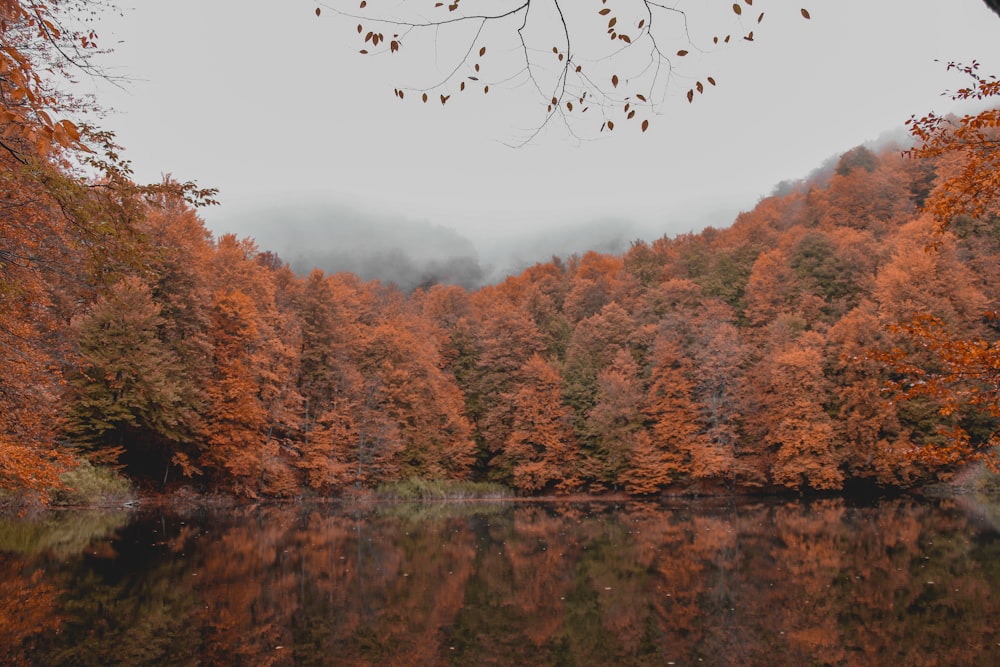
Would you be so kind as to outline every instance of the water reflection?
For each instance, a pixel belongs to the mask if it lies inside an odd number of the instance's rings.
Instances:
[[[692,504],[670,507],[642,504],[393,505],[374,507],[264,507],[171,514],[106,515],[60,514],[57,519],[0,521],[0,663],[18,665],[655,665],[670,664],[748,665],[1000,665],[996,620],[1000,587],[1000,540],[986,513],[906,500],[854,507],[839,499],[808,503]]]

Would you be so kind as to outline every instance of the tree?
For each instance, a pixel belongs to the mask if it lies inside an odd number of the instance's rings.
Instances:
[[[770,424],[767,443],[776,450],[772,471],[774,481],[779,484],[796,488],[806,486],[816,489],[839,489],[843,482],[843,472],[839,469],[840,457],[833,436],[833,422],[823,408],[827,390],[822,370],[822,336],[808,331],[797,340],[771,352],[773,358],[768,364],[770,372],[770,388],[774,395],[767,407]]]
[[[664,3],[651,0],[602,0],[601,6],[563,0],[486,2],[473,0],[425,1],[385,7],[380,2],[364,0],[350,10],[341,3],[323,5],[343,20],[355,25],[362,55],[411,53],[420,63],[432,59],[441,66],[427,74],[430,84],[393,89],[397,99],[415,98],[444,105],[465,91],[508,91],[525,85],[536,97],[541,119],[520,143],[527,143],[553,121],[561,122],[574,137],[583,128],[612,132],[618,124],[631,121],[644,133],[649,127],[650,119],[659,112],[668,91],[686,56],[692,51],[705,52],[754,41],[754,28],[764,21],[766,12],[749,0],[706,7],[685,8],[684,3]],[[710,71],[684,76],[695,81],[685,94],[690,103],[717,83]],[[727,26],[724,31],[699,30],[703,24]],[[803,8],[798,11],[807,20],[810,12]]]
[[[132,464],[137,470],[147,472],[152,464],[160,471],[171,464],[175,444],[182,439],[182,427],[190,421],[190,407],[183,399],[181,362],[172,350],[158,336],[165,324],[160,307],[153,301],[149,287],[137,278],[128,277],[115,285],[74,323],[80,352],[79,370],[70,381],[71,391],[68,397],[69,435],[91,452],[91,457],[97,461]]]
[[[850,478],[874,480],[878,484],[888,486],[906,486],[918,479],[921,471],[912,455],[915,445],[910,438],[910,433],[901,423],[897,403],[885,388],[890,369],[872,353],[891,346],[891,337],[878,318],[875,303],[864,301],[831,328],[829,334],[830,348],[828,355],[832,364],[833,393],[837,407],[835,437],[844,444],[845,471]]]
[[[65,96],[57,93],[52,81],[52,73],[65,78],[71,66],[91,70],[87,57],[97,48],[95,31],[75,31],[64,28],[65,21],[79,18],[65,12],[66,4],[55,0],[28,2],[20,0],[0,0],[0,88],[0,125],[4,128],[0,138],[0,147],[22,163],[36,155],[46,156],[54,145],[87,150],[81,142],[81,130],[69,119],[54,120],[52,115],[68,112],[73,103]]]
[[[994,464],[1000,423],[1000,347],[994,324],[1000,316],[969,298],[956,298],[958,311],[964,305],[980,312],[990,327],[956,327],[955,317],[942,307],[916,309],[892,329],[909,343],[908,347],[900,346],[880,355],[900,377],[889,384],[900,397],[915,402],[931,400],[944,424],[938,428],[943,437],[918,449],[919,459],[937,468],[982,458]],[[908,152],[909,157],[932,161],[938,172],[937,184],[924,202],[924,209],[933,216],[935,237],[925,247],[934,251],[933,260],[950,268],[955,265],[951,231],[956,221],[966,217],[995,221],[1000,215],[1000,108],[989,108],[957,119],[931,113],[919,119],[912,117],[908,122],[912,136],[920,142]],[[979,65],[975,62],[968,66],[950,62],[947,69],[959,71],[971,80],[971,84],[953,94],[953,99],[985,101],[1000,96],[1000,79],[979,74]],[[977,329],[986,335],[961,335]],[[996,11],[997,2],[986,3]]]
[[[396,456],[401,475],[437,479],[462,479],[467,476],[474,459],[474,444],[470,425],[464,414],[463,397],[453,378],[441,370],[441,361],[435,341],[417,317],[387,317],[368,332],[360,365],[367,380],[377,384],[377,399],[373,406],[385,419],[389,420],[400,439],[400,450]]]
[[[923,206],[937,220],[937,231],[944,232],[956,215],[965,214],[974,217],[983,217],[1000,214],[1000,108],[991,108],[957,119],[932,113],[920,118],[912,117],[907,122],[913,137],[920,143],[906,153],[911,157],[921,159],[938,159],[939,184]],[[970,100],[983,101],[1000,96],[1000,79],[994,76],[984,76],[979,73],[979,64],[964,65],[952,62],[948,64],[948,70],[957,70],[971,80],[971,85],[960,89],[951,96],[955,100]],[[993,9],[997,9],[997,2],[987,2]]]
[[[557,369],[536,353],[524,365],[519,373],[521,380],[511,400],[513,409],[512,427],[498,465],[510,471],[510,480],[516,488],[529,493],[551,488],[559,492],[570,492],[579,486],[579,450],[569,421],[570,411],[562,403],[561,380]]]
[[[586,415],[585,430],[590,448],[585,466],[597,484],[617,489],[624,481],[632,463],[631,458],[640,434],[644,432],[645,422],[642,408],[645,389],[640,374],[640,370],[629,349],[621,348],[616,353],[610,364],[598,373],[596,379],[596,393],[593,407]]]
[[[478,349],[473,368],[469,371],[464,387],[466,395],[467,413],[477,432],[481,465],[489,465],[489,461],[502,453],[512,428],[513,407],[511,401],[520,379],[518,373],[532,356],[542,351],[542,341],[537,328],[529,316],[516,306],[500,296],[495,289],[486,289],[477,292],[475,301],[479,323],[476,335]]]
[[[656,471],[671,478],[694,473],[694,460],[707,450],[709,443],[703,432],[698,407],[692,399],[693,384],[689,376],[693,370],[691,360],[682,354],[678,345],[663,335],[657,341],[652,356],[653,365],[650,377],[649,391],[644,401],[644,412],[650,423],[649,428],[653,443],[662,453]],[[709,466],[699,465],[699,476],[707,476],[715,472],[715,464],[706,462]]]
[[[213,264],[210,339],[212,348],[211,374],[206,384],[206,404],[202,421],[203,435],[202,462],[237,493],[253,497],[280,488],[288,492],[286,454],[282,441],[287,433],[295,429],[301,399],[294,387],[297,357],[287,317],[278,310],[275,298],[275,286],[270,269],[256,260],[257,248],[251,241],[225,235],[218,240]]]

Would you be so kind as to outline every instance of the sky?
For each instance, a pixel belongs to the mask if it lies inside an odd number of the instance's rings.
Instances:
[[[727,2],[675,2],[687,12],[692,46],[675,26],[663,31],[666,50],[687,49],[645,134],[636,125],[619,123],[614,132],[596,133],[597,122],[576,137],[554,122],[526,145],[514,148],[543,117],[544,107],[529,86],[497,85],[489,92],[454,93],[448,104],[419,104],[416,92],[399,101],[393,90],[421,86],[449,67],[454,50],[465,45],[463,32],[409,33],[399,54],[362,57],[355,19],[338,16],[335,9],[358,12],[358,1],[258,0],[133,0],[119,15],[107,15],[98,28],[101,46],[114,50],[101,59],[108,74],[127,79],[120,88],[103,81],[85,82],[111,112],[102,124],[115,131],[140,181],[157,181],[165,174],[219,189],[221,205],[200,211],[210,230],[281,239],[284,209],[330,212],[295,243],[320,244],[323,226],[336,228],[338,217],[391,220],[454,230],[480,247],[572,224],[642,229],[651,238],[729,224],[739,210],[748,210],[782,180],[802,178],[832,156],[901,128],[910,115],[954,108],[944,93],[966,83],[943,63],[981,61],[984,71],[1000,73],[1000,20],[978,0],[758,0],[738,19]],[[510,24],[480,38],[491,49],[490,75],[500,77],[512,51]],[[756,38],[710,52],[710,34],[750,30]],[[684,96],[693,81],[711,74],[718,83],[690,105]],[[532,47],[551,41],[553,24],[538,9]],[[401,3],[370,0],[368,12]],[[577,53],[590,46],[585,37],[575,38]],[[811,20],[800,17],[799,6],[809,8]],[[767,16],[759,26],[753,21],[760,10]],[[544,48],[530,53],[541,62]],[[476,0],[463,0],[468,12]]]

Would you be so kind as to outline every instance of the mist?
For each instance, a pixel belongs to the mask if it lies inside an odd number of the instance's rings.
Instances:
[[[428,223],[374,215],[339,206],[302,205],[271,210],[262,210],[241,215],[238,224],[229,224],[225,230],[252,237],[261,250],[270,250],[287,262],[294,271],[303,275],[317,267],[327,273],[353,272],[366,281],[375,280],[393,284],[405,291],[437,283],[458,285],[470,289],[481,286],[485,274],[475,248],[469,239],[448,228]]]
[[[261,250],[271,251],[288,263],[295,272],[305,275],[316,267],[327,273],[352,272],[364,280],[392,283],[405,292],[439,283],[457,285],[470,290],[498,282],[536,263],[593,251],[611,254],[623,254],[636,239],[649,241],[667,235],[699,230],[707,226],[728,226],[734,220],[737,208],[720,204],[712,213],[692,217],[681,215],[657,222],[604,218],[566,222],[553,221],[532,231],[510,225],[464,234],[451,227],[396,216],[373,213],[334,204],[303,204],[295,206],[249,212],[225,223],[212,225],[217,233],[231,232],[253,238]]]

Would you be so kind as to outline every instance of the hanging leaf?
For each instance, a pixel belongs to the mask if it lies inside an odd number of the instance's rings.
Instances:
[[[742,14],[742,9],[740,5],[734,3],[733,6],[733,10],[735,14],[740,15]]]
[[[682,49],[677,51],[676,55],[681,57],[686,56],[689,52],[686,50]]]
[[[619,79],[617,75],[613,75],[611,79],[611,82],[613,87],[617,87],[619,82]]]
[[[810,19],[810,14],[807,9],[803,8],[800,11],[802,16],[806,19]]]
[[[646,132],[649,126],[649,122],[647,118],[645,121],[644,119],[641,125],[641,130],[642,132]]]

